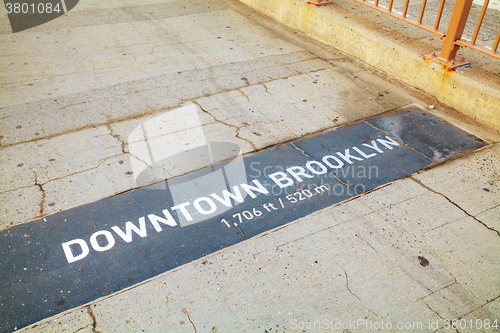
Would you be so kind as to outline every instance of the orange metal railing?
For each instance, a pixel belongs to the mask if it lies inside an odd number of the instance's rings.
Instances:
[[[500,60],[500,53],[497,52],[500,40],[500,27],[497,34],[491,50],[485,47],[476,44],[477,38],[489,3],[489,0],[485,0],[475,28],[473,36],[470,42],[462,39],[457,40],[455,43],[460,46],[468,47],[484,53],[492,56]]]
[[[478,18],[471,41],[463,39],[464,30],[473,4],[473,0],[456,0],[448,24],[446,32],[440,30],[440,27],[446,2],[446,0],[441,0],[439,6],[433,25],[424,23],[423,20],[427,4],[427,0],[423,0],[420,8],[418,18],[415,19],[408,16],[408,12],[410,4],[410,0],[404,0],[404,5],[401,13],[394,10],[394,0],[389,0],[388,7],[380,5],[380,0],[366,1],[368,0],[354,0],[362,4],[399,19],[430,32],[442,39],[441,50],[440,52],[424,56],[426,60],[437,63],[448,69],[453,69],[470,64],[463,59],[456,59],[456,54],[460,47],[467,47],[491,56],[500,59],[500,52],[497,52],[500,40],[500,28],[496,36],[495,40],[491,49],[481,45],[476,44],[479,32],[481,28],[486,12],[488,8],[489,0],[485,0]],[[323,0],[309,1],[309,3],[318,4],[325,4]]]

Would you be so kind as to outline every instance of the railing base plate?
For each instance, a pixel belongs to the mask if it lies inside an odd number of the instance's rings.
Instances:
[[[333,2],[328,0],[311,0],[313,1],[309,1],[306,3],[311,4],[317,6],[321,6],[331,4],[333,4]]]
[[[463,59],[463,58],[459,60],[455,59],[455,60],[448,61],[439,57],[439,54],[431,53],[433,54],[428,55],[424,55],[424,59],[430,62],[437,64],[441,66],[445,69],[448,70],[453,71],[460,67],[469,66],[470,62]]]

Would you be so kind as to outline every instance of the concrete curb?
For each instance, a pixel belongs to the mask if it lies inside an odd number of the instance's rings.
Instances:
[[[423,55],[436,51],[432,47],[397,33],[338,7],[334,5],[318,7],[308,4],[301,0],[283,0],[277,1],[255,0],[238,0],[248,6],[293,28],[306,34],[310,37],[356,57],[368,64],[375,67],[408,84],[434,96],[441,102],[454,108],[477,121],[500,131],[500,77],[485,71],[471,68],[451,72],[424,60]]]

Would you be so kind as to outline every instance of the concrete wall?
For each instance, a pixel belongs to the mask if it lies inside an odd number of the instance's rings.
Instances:
[[[410,85],[420,89],[434,96],[443,103],[454,108],[472,118],[495,129],[500,131],[500,77],[491,73],[472,68],[451,72],[424,60],[422,55],[429,54],[435,50],[429,46],[403,36],[366,20],[358,16],[333,5],[318,7],[307,4],[305,0],[238,0],[260,12],[277,20],[290,27],[305,33],[312,38],[359,58],[364,62],[381,70]]]

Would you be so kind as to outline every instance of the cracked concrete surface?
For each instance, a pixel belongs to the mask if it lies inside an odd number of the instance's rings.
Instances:
[[[141,160],[128,151],[126,139],[134,128],[158,115],[190,102],[197,104],[204,112],[200,116],[204,132],[213,141],[237,143],[244,154],[416,102],[421,103],[403,87],[357,65],[347,57],[334,52],[323,58],[326,51],[302,42],[302,46],[295,45],[296,37],[290,32],[268,30],[222,2],[215,1],[216,8],[190,15],[95,26],[91,25],[61,30],[45,30],[41,27],[15,35],[3,34],[0,39],[13,45],[9,55],[3,55],[13,62],[4,68],[1,115],[0,158],[3,162],[0,184],[2,229],[63,210],[89,203],[137,187],[131,174],[131,160]],[[164,169],[152,170],[152,181],[158,181],[192,171]],[[144,60],[128,62],[129,56],[140,57]],[[100,80],[87,79],[85,75],[98,75]],[[71,84],[63,83],[60,79],[63,75]],[[61,68],[58,59],[66,59]]]
[[[249,331],[256,332],[272,328],[279,332],[292,331],[294,321],[321,321],[325,319],[344,322],[361,318],[373,322],[434,322],[439,319],[441,329],[445,319],[498,319],[500,315],[498,304],[500,285],[498,278],[500,271],[498,235],[480,224],[454,203],[410,177],[393,183],[334,207],[330,207],[292,223],[159,276],[145,283],[91,304],[96,320],[96,332],[135,331],[157,331],[166,326],[176,331],[219,332]],[[497,147],[488,148],[452,162],[465,165],[495,151]],[[448,171],[446,164],[437,168],[421,172],[415,177],[426,179]],[[60,322],[67,324],[83,320],[74,314],[62,315]],[[50,327],[57,327],[57,320],[52,320]],[[470,199],[480,200],[479,196],[471,194]],[[136,305],[142,307],[140,313],[134,310]],[[484,191],[479,187],[474,192]]]
[[[500,150],[498,144],[475,154],[472,158],[456,160],[445,165],[423,174],[416,175],[414,178],[436,193],[441,195],[461,209],[469,216],[473,218],[480,223],[500,236],[500,221],[498,213],[500,204],[500,166],[498,162],[500,155]],[[456,187],[450,187],[446,182],[453,178],[455,181]]]

